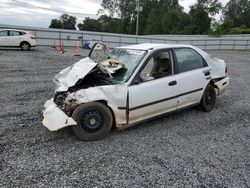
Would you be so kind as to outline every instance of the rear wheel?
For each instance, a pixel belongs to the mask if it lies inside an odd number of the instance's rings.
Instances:
[[[208,112],[210,112],[214,107],[216,103],[216,93],[215,88],[211,85],[209,84],[206,88],[203,94],[203,96],[201,100],[200,105],[203,111]]]
[[[81,139],[85,141],[89,141],[102,139],[103,138],[108,134],[112,127],[113,119],[112,114],[108,107],[107,108],[104,104],[97,102],[92,102],[94,103],[90,103],[84,104],[80,106],[73,112],[72,117],[77,123],[78,124],[72,127],[72,128],[75,134]]]
[[[21,49],[24,51],[28,51],[30,48],[31,47],[29,43],[27,42],[22,42],[20,45]]]

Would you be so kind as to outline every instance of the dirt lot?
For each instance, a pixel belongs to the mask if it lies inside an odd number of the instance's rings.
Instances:
[[[87,187],[230,187],[250,187],[250,55],[250,51],[209,51],[214,56],[223,59],[227,62],[232,80],[231,85],[223,97],[218,98],[216,108],[210,113],[205,113],[194,108],[136,126],[120,133],[113,131],[106,139],[95,142],[82,142],[76,138],[69,128],[53,133],[41,125],[43,105],[46,100],[53,96],[54,85],[51,80],[57,72],[75,62],[78,58],[73,56],[72,50],[68,50],[65,55],[61,55],[57,52],[44,48],[36,48],[29,52],[22,52],[18,50],[0,50],[0,153],[0,187],[64,187],[76,186]]]

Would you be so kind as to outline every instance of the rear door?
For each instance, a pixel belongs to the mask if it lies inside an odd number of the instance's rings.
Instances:
[[[10,30],[9,33],[9,38],[8,36],[9,42],[9,46],[19,46],[22,41],[22,37],[21,32],[17,31],[14,31]]]
[[[176,66],[175,66],[178,77],[177,78],[177,83],[178,89],[182,91],[179,95],[178,100],[178,104],[177,109],[183,108],[187,106],[193,105],[199,103],[202,97],[204,91],[207,85],[211,79],[210,70],[211,72],[211,67],[209,67],[202,56],[192,48],[176,48],[178,49],[174,49],[175,60]]]
[[[5,31],[0,31],[0,46],[9,46],[8,37],[8,31],[4,30]]]

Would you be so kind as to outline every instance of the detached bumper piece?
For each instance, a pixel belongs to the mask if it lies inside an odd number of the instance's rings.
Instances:
[[[46,127],[51,131],[56,131],[65,127],[75,125],[77,124],[72,118],[67,116],[62,110],[57,107],[52,98],[51,100],[47,101],[44,106],[45,108],[45,110],[43,114],[44,118],[42,124]]]
[[[217,88],[217,94],[218,96],[222,94],[229,85],[230,81],[230,78],[229,77],[225,77],[225,78],[215,83],[215,85]]]

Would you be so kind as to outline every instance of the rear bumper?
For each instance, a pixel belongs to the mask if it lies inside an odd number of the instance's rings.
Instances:
[[[229,85],[230,81],[230,78],[228,77],[227,77],[223,78],[223,79],[219,81],[214,83],[214,84],[216,87],[217,94],[218,96],[222,94],[226,89]]]
[[[77,124],[72,118],[67,116],[62,110],[57,107],[53,100],[53,98],[51,99],[45,103],[44,108],[45,106],[45,110],[43,114],[44,118],[42,122],[43,125],[51,131],[55,131],[63,128],[69,126],[75,125]]]
[[[36,40],[33,40],[29,41],[29,42],[31,46],[31,47],[35,47],[37,45],[37,41]]]

